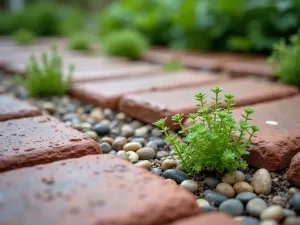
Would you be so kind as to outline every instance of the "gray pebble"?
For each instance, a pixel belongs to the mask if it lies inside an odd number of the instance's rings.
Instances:
[[[148,133],[148,127],[144,126],[143,127],[137,128],[134,133],[134,136],[139,137],[146,137]]]
[[[118,125],[118,121],[114,120],[109,124],[109,127],[111,131],[111,133],[114,129],[115,128],[116,129]]]
[[[124,145],[127,143],[127,139],[124,137],[118,137],[113,141],[112,146],[112,148],[118,151],[118,150],[122,150]]]
[[[156,153],[156,157],[154,158],[158,159],[162,159],[161,158],[169,156],[169,152],[165,151],[159,151]]]
[[[270,174],[266,169],[262,168],[258,170],[254,173],[254,174],[251,181],[251,185],[253,188],[255,193],[257,194],[261,194],[268,195],[271,191],[272,186],[272,182]]]
[[[103,153],[109,153],[112,149],[111,145],[106,142],[103,142],[99,144],[100,148],[101,149]]]
[[[192,180],[191,180],[187,179],[189,180],[184,180],[180,185],[180,186],[189,191],[193,193],[197,191],[198,189],[198,183],[196,181]]]
[[[96,124],[93,128],[93,132],[94,131],[99,135],[105,135],[109,133],[110,129],[108,125],[100,123]]]
[[[210,192],[206,194],[205,199],[212,205],[219,206],[220,204],[228,199],[224,194],[214,192]]]
[[[159,176],[163,175],[162,174],[162,170],[158,168],[153,168],[152,167],[151,172]]]
[[[157,144],[155,142],[151,141],[149,142],[148,142],[146,146],[151,148],[155,150],[157,153],[158,148]]]
[[[203,213],[217,212],[219,210],[214,206],[209,205],[207,206],[200,207]]]
[[[204,180],[204,184],[208,187],[212,189],[216,188],[216,187],[220,182],[221,181],[214,177],[206,177]]]
[[[121,128],[121,136],[129,137],[133,135],[134,131],[130,125],[126,124],[124,124]]]
[[[146,140],[145,142],[145,138],[141,137],[137,137],[139,138],[133,138],[129,141],[132,142],[138,142],[143,146],[145,146]]]
[[[129,158],[126,151],[122,150],[121,150],[117,152],[116,155],[117,156],[125,160],[129,161]]]
[[[117,151],[113,150],[111,150],[108,154],[116,155]]]
[[[261,215],[262,211],[264,211],[267,207],[267,205],[265,201],[260,198],[255,198],[253,199],[252,199],[248,202],[246,206],[246,210],[249,214],[253,216],[258,217]]]
[[[185,173],[182,171],[174,169],[169,169],[163,172],[163,177],[167,179],[171,179],[175,181],[176,181],[177,184],[179,184],[183,182],[185,180],[189,179],[189,176]]]
[[[155,137],[150,137],[150,141],[152,141],[156,143],[158,147],[163,147],[165,145],[165,141],[163,139]]]
[[[296,212],[300,214],[300,192],[298,192],[294,194],[292,198],[291,202]]]
[[[246,216],[243,216],[240,221],[244,223],[246,225],[259,225],[259,220],[255,218]]]
[[[242,203],[247,204],[247,202],[254,198],[258,197],[257,196],[255,193],[249,192],[241,192],[243,193],[239,193],[236,197],[236,199],[240,200]]]
[[[147,147],[143,147],[145,148],[142,148],[136,151],[136,152],[138,155],[140,160],[146,160],[153,159],[155,157],[155,153],[154,149]]]
[[[113,113],[111,109],[106,108],[106,109],[103,110],[103,114],[105,119],[112,120],[114,119],[114,117]]]
[[[296,216],[296,213],[292,210],[288,209],[284,209],[284,216],[287,217]]]
[[[244,209],[242,202],[236,199],[230,199],[225,201],[220,204],[219,209],[220,211],[232,216],[239,216],[243,213]]]

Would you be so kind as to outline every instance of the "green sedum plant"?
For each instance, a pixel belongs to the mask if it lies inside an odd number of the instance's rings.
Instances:
[[[197,173],[204,170],[221,172],[234,170],[247,167],[247,164],[242,157],[248,153],[247,149],[250,145],[255,133],[260,129],[256,126],[251,124],[251,116],[255,110],[249,107],[245,107],[242,118],[238,123],[233,117],[232,112],[234,104],[234,95],[229,93],[224,95],[224,103],[221,103],[222,98],[221,96],[222,88],[217,87],[210,90],[215,94],[212,105],[207,104],[206,97],[206,93],[200,93],[195,96],[198,102],[199,110],[195,113],[191,113],[187,116],[191,119],[191,123],[188,128],[183,126],[183,115],[177,114],[172,117],[172,121],[180,126],[181,130],[176,134],[169,134],[169,129],[166,125],[166,118],[160,120],[153,124],[162,130],[166,137],[166,142],[169,143],[186,171],[192,174]],[[182,134],[185,136],[182,141],[178,134]]]
[[[184,64],[183,62],[179,60],[174,59],[169,61],[165,63],[164,63],[163,67],[165,71],[170,72],[182,70],[184,68]]]
[[[69,37],[69,46],[71,49],[80,50],[88,50],[90,49],[92,44],[92,40],[88,33],[82,32],[77,32],[73,34]]]
[[[66,76],[64,76],[64,72],[62,64],[62,58],[58,55],[56,46],[54,43],[51,48],[51,54],[49,55],[45,52],[42,53],[41,58],[41,64],[36,57],[32,55],[28,64],[26,68],[26,78],[21,82],[27,90],[31,96],[44,96],[61,95],[67,92],[71,83],[72,79],[72,74],[74,69],[74,65],[70,65],[69,70]]]
[[[286,43],[286,41],[282,40],[274,45],[272,54],[269,56],[268,61],[272,67],[274,75],[279,78],[282,83],[287,84],[296,85],[300,87],[300,66],[298,63],[300,59],[300,34],[295,34],[290,37],[290,44]]]
[[[140,59],[146,50],[148,46],[148,44],[146,38],[141,34],[137,31],[129,29],[125,29],[125,30],[116,31],[112,33],[105,37],[103,47],[104,52],[108,55],[113,56],[121,56],[129,58],[133,60],[137,60]]]
[[[36,36],[35,33],[25,28],[20,28],[22,29],[19,29],[13,33],[13,38],[17,44],[22,45],[27,45],[32,44],[35,40]]]

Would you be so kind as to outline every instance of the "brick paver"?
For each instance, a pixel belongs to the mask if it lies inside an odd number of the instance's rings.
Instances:
[[[89,154],[97,154],[101,153],[98,144],[94,141],[86,137],[80,132],[74,129],[66,127],[67,126],[51,116],[37,116],[35,117],[25,118],[0,122],[0,171],[5,171],[17,168],[31,166],[43,163],[47,163],[63,159],[83,156]]]
[[[300,152],[299,152],[292,158],[290,166],[288,170],[287,176],[288,174],[288,180],[292,183],[296,185],[300,186]],[[299,141],[300,137],[299,139],[298,137],[298,143]]]
[[[4,93],[0,94],[0,121],[8,120],[11,119],[15,119],[25,117],[30,117],[40,115],[41,113],[36,107],[32,106],[25,102],[20,100],[9,94],[2,94]],[[4,89],[3,92],[5,92]]]
[[[280,170],[288,166],[292,157],[300,151],[300,120],[299,116],[300,108],[300,96],[296,94],[296,96],[288,98],[267,103],[264,103],[253,106],[256,110],[252,117],[253,121],[252,122],[259,126],[261,130],[256,134],[256,138],[254,138],[252,143],[253,145],[250,149],[250,155],[246,157],[248,163],[260,168],[265,168],[270,171]],[[235,109],[234,114],[237,119],[241,119],[242,109]]]
[[[180,220],[170,224],[168,225],[222,225],[244,225],[242,222],[235,220],[231,217],[225,214],[221,213],[217,212],[219,213],[214,213],[202,214],[188,218]]]
[[[248,79],[235,79],[237,80],[232,80],[199,86],[199,88],[179,89],[180,90],[164,91],[150,92],[134,95],[134,94],[125,96],[120,102],[119,107],[120,110],[135,118],[151,123],[156,121],[161,118],[168,117],[177,113],[186,114],[190,112],[194,112],[198,110],[197,103],[194,98],[194,95],[200,92],[204,91],[208,93],[208,100],[212,97],[212,93],[209,90],[214,87],[219,86],[223,88],[225,93],[230,92],[236,96],[236,106],[241,106],[253,104],[282,98],[294,95],[298,93],[298,88],[290,86],[285,86],[273,83]],[[177,128],[177,126],[173,126],[168,119],[167,124],[173,128]]]
[[[99,224],[108,225],[112,224],[123,225],[160,225],[200,213],[200,209],[197,205],[194,196],[178,186],[165,181],[164,179],[154,175],[149,172],[115,156],[109,155],[94,155],[75,159],[71,159],[34,167],[16,170],[0,174],[1,205],[0,216],[0,224],[13,225],[17,224],[30,225],[63,225],[67,224],[78,225],[86,225]]]
[[[210,82],[216,81],[218,79],[222,79],[217,76],[205,73],[188,71],[178,71],[180,72],[166,73],[157,73],[150,76],[144,76],[141,78],[130,78],[101,82],[93,82],[77,84],[73,85],[71,92],[71,95],[90,103],[96,104],[98,106],[106,108],[117,109],[119,100],[123,96],[127,94],[134,93],[139,93],[149,91],[169,90],[186,87],[200,86],[205,83]]]

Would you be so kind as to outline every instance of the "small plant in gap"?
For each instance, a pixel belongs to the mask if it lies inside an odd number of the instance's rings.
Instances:
[[[290,43],[288,44],[283,40],[274,45],[272,53],[267,60],[272,67],[274,75],[279,78],[280,82],[287,84],[296,85],[300,87],[300,67],[299,63],[300,59],[300,34],[295,34],[290,37]]]
[[[163,67],[165,71],[170,72],[182,70],[184,67],[184,66],[183,62],[177,59],[174,59],[169,61],[165,63],[164,63]]]
[[[181,129],[178,134],[170,134],[168,132],[169,128],[165,124],[167,118],[162,119],[153,124],[162,130],[166,137],[166,142],[169,143],[186,171],[192,174],[205,170],[221,172],[234,170],[247,167],[247,164],[242,157],[248,153],[247,148],[251,145],[251,140],[259,129],[257,126],[250,124],[251,116],[255,110],[249,107],[245,107],[242,118],[238,123],[233,117],[232,112],[234,104],[234,95],[229,93],[224,95],[224,103],[221,103],[222,98],[221,96],[222,88],[217,87],[210,90],[216,95],[212,98],[214,103],[211,105],[206,102],[206,93],[198,93],[195,97],[198,102],[199,110],[195,113],[191,113],[187,116],[191,119],[191,123],[188,128],[183,126],[183,115],[177,114],[171,117],[172,121],[180,126]],[[185,136],[183,141],[180,140],[179,133]]]
[[[107,55],[114,56],[122,56],[127,57],[133,60],[137,60],[140,59],[146,50],[148,46],[148,44],[146,38],[141,34],[138,31],[126,29],[127,30],[122,30],[113,32],[108,35],[104,38],[104,42],[103,47],[104,51]]]
[[[17,30],[13,33],[13,38],[17,44],[23,45],[27,45],[32,44],[35,40],[36,36],[35,33],[25,28],[21,28]]]
[[[77,32],[73,34],[69,37],[69,46],[71,49],[80,50],[89,50],[91,48],[92,42],[91,38],[87,33],[81,32]]]
[[[56,46],[54,43],[51,48],[51,54],[49,55],[45,52],[42,53],[40,62],[36,57],[32,55],[28,64],[26,68],[26,76],[22,83],[27,90],[31,96],[44,96],[61,95],[67,92],[71,83],[72,79],[72,74],[74,69],[74,65],[70,65],[69,70],[64,77],[65,72],[62,65],[62,58],[58,55]]]

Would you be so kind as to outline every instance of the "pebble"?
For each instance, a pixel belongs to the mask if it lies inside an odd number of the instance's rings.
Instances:
[[[149,141],[146,146],[147,147],[149,147],[153,149],[157,152],[158,148],[157,144],[155,142],[151,141]]]
[[[233,185],[238,182],[244,181],[245,180],[245,176],[243,172],[236,170],[236,171],[225,173],[222,178],[222,183],[227,183],[231,185]]]
[[[99,144],[99,146],[103,153],[107,153],[111,151],[112,150],[112,146],[108,143],[107,142],[103,142]]]
[[[173,159],[165,159],[162,163],[162,165],[161,166],[163,171],[167,171],[165,170],[173,168],[176,166],[176,161]]]
[[[236,199],[240,200],[242,203],[247,204],[249,200],[250,201],[252,199],[257,197],[258,196],[254,193],[250,192],[241,192],[243,193],[239,193],[236,197]]]
[[[88,130],[92,129],[92,125],[90,123],[86,122],[80,124],[80,128],[83,130]]]
[[[95,107],[95,106],[91,104],[87,104],[89,105],[84,106],[84,112],[86,113],[90,113]]]
[[[102,142],[106,142],[111,145],[112,145],[113,141],[114,141],[113,138],[109,137],[105,137],[101,138],[99,142],[102,143]]]
[[[217,185],[216,188],[216,192],[222,193],[223,194],[227,197],[229,198],[233,198],[235,196],[235,192],[233,188],[230,184],[226,183],[221,183]]]
[[[116,155],[117,153],[117,151],[113,150],[112,150],[107,154]]]
[[[106,109],[103,110],[103,114],[105,119],[112,120],[114,119],[114,117],[113,113],[111,109],[106,108]]]
[[[115,129],[116,129],[118,125],[118,121],[114,120],[109,124],[109,127],[111,131],[111,133],[114,133]],[[117,133],[118,135],[119,129],[115,130],[118,131]]]
[[[158,147],[163,147],[165,145],[165,141],[163,139],[155,137],[150,137],[150,141],[152,141],[156,143]]]
[[[237,220],[242,222],[246,225],[259,225],[259,220],[255,218],[246,216],[241,216],[243,217],[234,218]]]
[[[162,133],[160,129],[156,128],[153,128],[151,131],[151,135],[156,137],[160,137]]]
[[[169,183],[171,183],[175,185],[177,185],[177,184],[174,180],[170,179],[166,179],[165,181]]]
[[[293,187],[289,189],[289,194],[293,195],[298,192],[300,192],[300,189],[296,188],[297,187]]]
[[[180,186],[189,191],[193,193],[197,191],[198,189],[198,183],[196,181],[188,179],[189,180],[184,180],[180,185]]]
[[[122,150],[124,145],[127,143],[127,139],[124,137],[118,137],[113,141],[112,146],[113,149],[119,151],[117,150]]]
[[[127,154],[128,158],[130,162],[134,163],[138,162],[139,158],[139,156],[136,152],[130,151],[128,151]]]
[[[51,114],[55,113],[56,108],[54,104],[51,102],[44,102],[42,105],[42,109],[50,113]]]
[[[152,169],[151,168],[151,162],[147,160],[142,160],[134,164],[137,166],[148,170]]]
[[[230,199],[225,201],[220,204],[219,209],[220,211],[230,215],[233,216],[239,216],[243,213],[244,209],[242,202],[236,199]]]
[[[165,151],[158,151],[156,154],[156,159],[161,159],[161,158],[169,156],[169,152]]]
[[[155,150],[151,148],[147,147],[143,147],[145,148],[142,148],[136,151],[136,152],[141,160],[147,160],[154,159],[155,155]]]
[[[126,118],[126,114],[121,112],[119,113],[117,113],[115,117],[116,119],[120,121],[124,121]]]
[[[253,187],[249,184],[246,182],[243,181],[235,183],[233,187],[236,193],[238,194],[244,192],[253,192]]]
[[[227,200],[228,198],[223,194],[214,192],[210,192],[206,194],[205,198],[211,205],[218,206],[223,202]]]
[[[292,210],[288,209],[284,209],[284,217],[296,216],[296,213]]]
[[[92,109],[90,113],[90,117],[94,119],[94,120],[98,122],[104,119],[104,117],[101,110],[99,108],[95,108],[93,109]]]
[[[259,225],[279,225],[277,221],[275,220],[263,220],[265,221],[261,221]]]
[[[104,135],[108,134],[110,130],[108,125],[101,123],[96,124],[93,128],[93,132],[94,131],[99,135]]]
[[[98,139],[97,138],[97,133],[93,131],[88,131],[84,132],[85,135],[94,140]]]
[[[251,181],[251,184],[253,188],[255,193],[260,194],[268,195],[271,191],[272,186],[272,182],[270,174],[267,170],[262,168],[262,169],[257,170],[254,174]]]
[[[185,180],[189,179],[189,176],[185,173],[182,171],[174,169],[169,169],[163,172],[163,177],[167,179],[171,179],[175,181],[176,181],[177,184],[179,184],[183,182]]]
[[[272,205],[267,208],[261,213],[260,218],[262,220],[269,220],[267,219],[279,221],[283,219],[284,215],[284,212],[282,207],[278,205]]]
[[[131,142],[138,142],[143,146],[144,146],[146,142],[145,138],[141,137],[139,137],[131,139],[130,143]]]
[[[260,198],[256,198],[252,199],[247,203],[246,207],[246,211],[251,215],[257,217],[259,217],[263,210],[264,211],[267,207],[267,205],[265,201]]]
[[[142,145],[138,142],[131,142],[129,143],[128,143],[123,146],[123,150],[128,151],[136,151],[142,148]]]
[[[215,207],[210,205],[206,206],[201,207],[201,211],[204,213],[218,212],[217,211],[219,210]]]
[[[300,214],[300,192],[299,192],[295,194],[294,194],[292,198],[291,202],[296,212]]]
[[[126,151],[122,150],[121,150],[117,152],[116,155],[117,156],[123,159],[128,161],[129,159],[129,158]]]
[[[132,136],[134,132],[133,128],[129,125],[128,124],[124,124],[121,128],[121,135],[127,137],[128,137]]]
[[[300,225],[300,217],[288,217],[284,220],[283,225]]]
[[[137,128],[134,132],[134,136],[139,137],[146,137],[148,133],[148,127],[146,126],[142,126],[144,127]]]
[[[151,172],[159,176],[163,175],[162,174],[162,170],[158,168],[153,168],[152,167]]]
[[[210,188],[214,189],[220,182],[217,178],[213,177],[206,177],[204,180],[204,184]]]
[[[210,206],[209,202],[207,200],[200,198],[202,199],[197,199],[196,201],[197,205],[201,208],[206,206]]]

